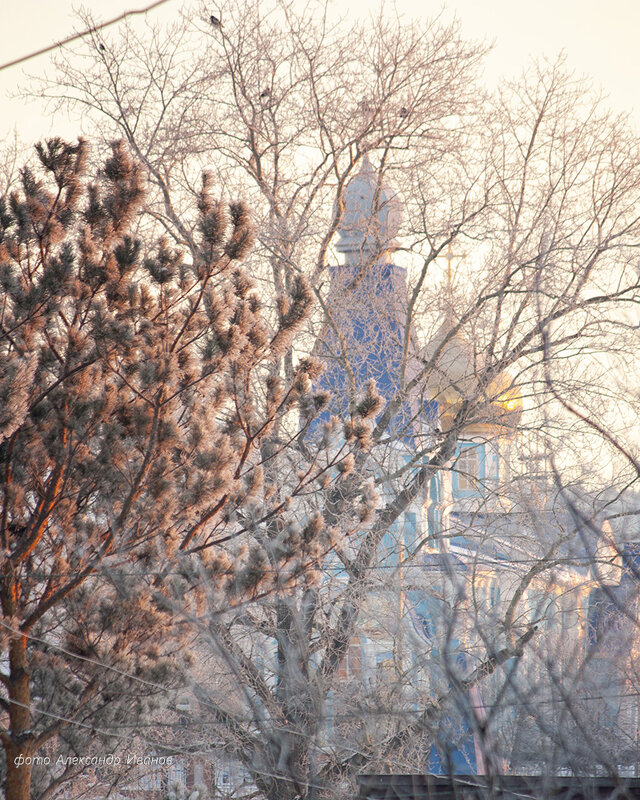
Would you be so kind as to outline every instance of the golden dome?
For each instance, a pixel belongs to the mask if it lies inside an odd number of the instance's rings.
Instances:
[[[509,372],[505,370],[485,388],[481,385],[485,367],[484,360],[475,350],[462,332],[451,333],[454,327],[452,316],[449,312],[425,350],[425,362],[434,362],[425,383],[429,400],[439,403],[441,423],[445,429],[451,424],[463,400],[471,401],[476,409],[474,421],[465,429],[465,433],[515,432],[520,420],[523,408],[522,394]]]

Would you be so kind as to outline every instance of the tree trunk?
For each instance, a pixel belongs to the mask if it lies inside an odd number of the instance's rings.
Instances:
[[[23,763],[21,759],[27,757],[27,751],[23,746],[11,744],[10,746],[5,748],[7,760],[7,770],[5,792],[6,800],[30,800],[31,763]]]
[[[26,643],[26,637],[21,635],[12,639],[9,650],[10,681],[9,692],[10,706],[9,713],[10,721],[9,742],[4,744],[7,761],[7,772],[5,790],[6,800],[30,800],[31,762],[33,739],[30,729],[30,687]]]

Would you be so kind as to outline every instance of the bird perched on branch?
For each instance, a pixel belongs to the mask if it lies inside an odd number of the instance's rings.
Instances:
[[[210,18],[211,25],[215,28],[217,28],[221,27],[221,22],[220,18],[212,14]]]
[[[269,97],[271,93],[269,88],[265,88],[260,94],[260,98],[262,98],[264,99]]]

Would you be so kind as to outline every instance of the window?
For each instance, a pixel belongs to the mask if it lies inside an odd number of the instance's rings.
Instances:
[[[489,600],[490,608],[494,608],[499,605],[500,601],[501,590],[496,580],[492,580],[490,584],[489,591]]]
[[[169,783],[176,783],[182,786],[186,786],[187,782],[187,763],[185,759],[174,759],[172,764],[168,769],[168,777]]]
[[[453,485],[454,492],[463,495],[477,494],[480,488],[479,483],[484,477],[484,446],[479,444],[463,443],[460,447],[459,453],[454,464]]]
[[[361,680],[362,676],[362,644],[359,637],[353,637],[350,642],[346,653],[338,668],[337,677],[344,680],[349,679],[354,679]]]
[[[485,456],[485,478],[486,482],[498,482],[500,475],[499,455],[496,449],[495,450],[496,445],[487,445]]]
[[[389,528],[382,538],[378,550],[378,554],[380,563],[388,567],[394,566],[398,566],[400,560],[401,538],[399,535],[399,526],[397,520]]]
[[[404,527],[404,544],[406,549],[410,550],[415,547],[418,530],[418,520],[416,512],[408,512],[405,514]]]
[[[458,488],[462,491],[473,491],[476,487],[476,481],[475,479],[478,475],[478,456],[477,449],[473,447],[465,447],[461,452],[457,460],[456,465],[458,472]]]
[[[427,511],[427,516],[428,536],[435,537],[441,533],[441,512],[440,508],[441,496],[441,489],[438,477],[434,475],[430,482],[429,489],[429,501]]]

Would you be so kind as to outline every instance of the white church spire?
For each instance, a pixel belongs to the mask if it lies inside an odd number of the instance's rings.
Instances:
[[[343,194],[344,209],[338,228],[339,239],[337,250],[345,255],[345,264],[360,264],[370,261],[390,261],[390,253],[399,245],[395,239],[402,221],[402,211],[401,202],[396,191],[383,182],[372,166],[367,154],[364,154],[360,171],[347,185]]]

